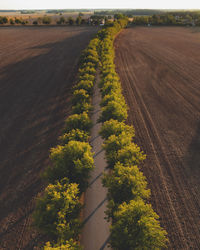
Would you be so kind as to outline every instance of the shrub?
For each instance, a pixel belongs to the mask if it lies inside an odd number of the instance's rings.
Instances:
[[[128,115],[127,112],[127,107],[125,103],[121,102],[120,103],[116,101],[109,101],[107,105],[108,106],[106,106],[102,108],[102,112],[99,118],[99,122],[104,122],[111,119],[115,119],[121,122],[126,120]]]
[[[70,130],[74,129],[78,129],[83,130],[89,132],[90,129],[92,125],[92,123],[87,113],[85,112],[81,113],[83,114],[75,114],[70,116],[66,119],[65,126],[65,132],[70,132]]]
[[[44,177],[48,179],[50,182],[54,182],[63,178],[66,177],[68,178],[70,182],[78,183],[81,192],[85,191],[88,185],[88,181],[90,174],[91,170],[93,170],[94,166],[93,154],[91,151],[91,147],[88,143],[84,142],[76,141],[69,141],[69,143],[62,146],[58,146],[51,149],[50,158],[52,162],[52,166],[49,167],[44,174]]]
[[[11,25],[14,25],[15,23],[13,19],[11,18],[9,21]]]
[[[116,161],[118,161],[124,164],[125,165],[136,165],[140,163],[144,160],[145,160],[146,156],[147,155],[144,155],[143,151],[141,151],[139,146],[138,146],[134,143],[130,143],[132,144],[126,145],[117,152]]]
[[[71,240],[66,241],[63,243],[59,243],[54,245],[49,242],[46,243],[44,247],[44,250],[80,250],[84,249],[76,242],[72,240],[74,239],[69,239]]]
[[[80,114],[84,112],[88,113],[89,112],[92,110],[92,105],[90,103],[84,102],[80,103],[82,102],[77,103],[74,107],[73,105],[72,109],[73,113],[76,114]]]
[[[103,78],[100,82],[99,87],[102,88],[106,82],[119,82],[119,78],[114,70],[113,69],[113,73],[112,73],[108,71],[107,75],[104,71],[103,74],[102,72]]]
[[[124,104],[122,105],[126,105],[125,102],[125,100],[122,94],[120,89],[118,89],[115,91],[111,90],[109,94],[105,95],[102,99],[100,105],[102,107],[107,106],[110,101],[114,101]]]
[[[0,16],[0,24],[4,24],[8,23],[8,18],[3,16]]]
[[[101,92],[103,97],[108,94],[112,91],[116,91],[121,90],[121,87],[120,82],[116,81],[112,82],[105,82],[102,88],[101,87]]]
[[[68,179],[64,177],[60,182],[56,182],[56,184],[49,184],[45,190],[44,195],[37,200],[36,207],[34,213],[33,212],[34,225],[40,230],[44,233],[46,233],[55,239],[64,240],[68,240],[71,238],[77,238],[80,230],[80,222],[77,218],[79,215],[81,207],[82,207],[79,201],[79,191],[77,183],[69,183]]]
[[[82,89],[78,89],[80,90],[75,90],[73,93],[73,97],[72,101],[73,105],[78,104],[76,103],[86,102],[90,102],[90,97],[86,90]]]
[[[67,22],[69,25],[74,25],[75,24],[75,20],[71,17],[68,17]]]
[[[121,163],[117,163],[114,167],[112,174],[104,174],[103,181],[102,179],[103,185],[104,187],[108,188],[108,209],[106,213],[107,214],[109,218],[113,218],[113,213],[118,207],[118,206],[124,202],[128,202],[133,199],[138,199],[140,198],[145,199],[149,198],[150,194],[150,190],[148,189],[147,188],[147,184],[146,179],[143,174],[144,173],[140,172],[137,166],[131,166],[127,167],[122,165]]]
[[[135,136],[135,132],[133,127],[125,124],[124,122],[120,122],[116,120],[111,119],[111,120],[106,121],[102,126],[100,131],[100,135],[101,135],[103,139],[108,139],[111,135],[115,135],[117,136],[121,134],[122,132],[126,133],[127,136],[131,137],[131,138]]]
[[[93,75],[87,74],[83,74],[85,75],[79,75],[79,80],[82,81],[80,80],[86,81],[90,81],[94,82],[95,78],[95,76]]]
[[[52,20],[51,19],[49,16],[44,16],[42,20],[42,23],[45,24],[50,24]]]
[[[89,67],[91,68],[95,68],[96,66],[94,63],[90,62],[84,62],[86,63],[82,63],[80,66],[80,70],[81,69]]]
[[[79,70],[79,74],[80,76],[85,74],[94,75],[96,74],[96,72],[95,68],[91,67],[83,67],[85,68],[80,68]]]
[[[90,95],[92,94],[93,84],[93,82],[91,81],[84,80],[86,81],[81,80],[83,81],[79,81],[74,88],[75,90],[82,89],[86,90]]]
[[[115,135],[111,135],[108,139],[104,141],[103,148],[105,149],[106,153],[106,157],[108,165],[110,168],[114,167],[118,155],[118,151],[121,149],[123,149],[126,145],[130,145],[132,140],[133,139],[124,132],[121,133],[121,134],[117,136]]]
[[[72,130],[59,137],[60,141],[63,143],[61,144],[66,144],[70,141],[74,140],[75,141],[88,142],[89,140],[89,133],[82,130],[76,129],[72,129]]]
[[[111,227],[111,232],[110,243],[113,249],[123,250],[126,249],[161,249],[166,246],[167,240],[166,235],[166,231],[160,227],[160,224],[158,220],[158,216],[153,210],[150,204],[146,204],[141,200],[131,200],[129,204],[124,203],[119,206],[119,210],[114,213],[114,219],[113,224]]]

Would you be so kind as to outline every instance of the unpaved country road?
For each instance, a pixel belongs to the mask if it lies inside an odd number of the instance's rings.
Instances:
[[[162,225],[167,230],[170,242],[169,249],[200,249],[200,29],[196,28],[158,27],[147,28],[143,27],[125,29],[121,32],[115,41],[117,70],[121,78],[124,94],[129,107],[129,116],[128,123],[134,125],[136,132],[136,141],[147,154],[147,159],[141,168],[148,180],[152,193],[151,201],[155,210],[160,216]]]
[[[31,227],[31,215],[34,205],[34,199],[39,192],[44,189],[44,184],[40,178],[40,174],[48,164],[49,149],[58,143],[57,139],[61,132],[64,122],[70,111],[71,107],[70,101],[71,91],[77,69],[77,64],[81,52],[87,45],[97,31],[95,27],[12,27],[4,28],[0,27],[0,75],[0,226],[0,249],[10,250],[23,249],[32,249],[40,240],[40,235],[35,232]]]
[[[101,127],[101,123],[97,123],[100,113],[100,104],[101,98],[100,89],[98,88],[99,78],[97,76],[97,81],[94,87],[93,100],[93,110],[91,120],[92,118],[93,126],[91,132],[91,144],[93,149],[94,155],[94,160],[95,168],[92,172],[90,180],[90,184],[85,194],[85,206],[83,212],[84,225],[82,234],[81,238],[81,242],[85,250],[106,250],[111,248],[108,248],[109,230],[109,223],[104,219],[107,202],[107,189],[102,186],[102,180],[103,172],[109,171],[106,168],[105,152],[102,148],[103,141],[99,133]]]

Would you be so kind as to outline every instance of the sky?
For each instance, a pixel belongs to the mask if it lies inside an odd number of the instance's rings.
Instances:
[[[83,8],[88,9],[108,8],[113,9],[119,8],[142,9],[200,9],[200,0],[97,0],[41,0],[0,0],[0,9],[79,9]]]

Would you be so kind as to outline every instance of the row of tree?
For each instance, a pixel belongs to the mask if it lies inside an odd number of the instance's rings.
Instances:
[[[0,16],[0,24],[9,24],[13,25],[17,24],[17,25],[21,24],[23,25],[27,24],[40,25],[42,24],[47,25],[52,24],[54,20],[49,16],[40,17],[32,22],[32,21],[26,18],[26,19],[16,17],[14,18],[9,18],[4,16]],[[87,19],[83,18],[80,15],[76,18],[71,18],[73,17],[64,18],[62,15],[56,22],[56,24],[61,25],[65,24],[68,25],[80,25],[87,24],[89,23]]]
[[[98,55],[97,51],[99,40],[95,37],[89,44],[86,50],[82,52],[78,77],[78,81],[73,90],[72,107],[73,114],[66,119],[65,126],[62,134],[59,138],[61,144],[51,149],[50,156],[51,164],[42,175],[49,183],[42,196],[37,199],[36,207],[33,216],[35,227],[48,236],[50,241],[45,244],[44,249],[69,249],[74,250],[82,249],[78,242],[80,231],[82,227],[82,223],[79,218],[82,207],[80,200],[81,194],[85,191],[88,186],[88,181],[90,174],[94,167],[93,153],[91,151],[91,147],[89,143],[90,131],[92,124],[91,120],[89,116],[92,108],[91,103],[91,98],[93,86],[95,79],[96,69],[98,65]]]
[[[141,16],[133,17],[133,19],[132,23],[138,25],[148,25],[146,24],[158,25],[196,25],[200,26],[200,12],[170,12],[172,13],[159,14],[155,14],[151,16]]]
[[[114,59],[114,52],[113,41],[116,35],[121,29],[127,25],[128,20],[125,18],[115,20],[112,26],[104,29],[99,32],[99,38],[101,39],[100,48],[101,76],[101,81],[99,85],[101,90],[102,98],[101,104],[102,112],[99,121],[103,122],[100,134],[104,140],[103,147],[105,150],[108,167],[111,169],[111,173],[104,174],[103,180],[103,184],[108,190],[107,199],[108,197],[108,204],[106,214],[108,220],[112,222],[110,238],[110,244],[113,249],[121,250],[128,249],[160,249],[166,246],[167,241],[166,232],[160,225],[157,214],[153,210],[150,204],[147,203],[147,200],[150,196],[150,191],[147,187],[147,181],[143,174],[139,169],[138,166],[146,157],[137,145],[132,141],[135,134],[133,127],[125,124],[127,117],[127,106],[123,96],[119,78],[115,70]]]

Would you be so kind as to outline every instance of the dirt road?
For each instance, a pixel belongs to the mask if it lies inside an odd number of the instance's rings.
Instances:
[[[141,168],[148,180],[152,193],[151,201],[155,209],[160,216],[162,225],[168,232],[170,242],[169,249],[200,249],[200,136],[200,30],[197,28],[181,28],[173,27],[153,28],[138,27],[124,30],[120,34],[115,41],[117,70],[121,79],[125,97],[129,107],[129,118],[128,123],[133,124],[136,131],[136,141],[147,154],[147,159]]]
[[[40,27],[36,28],[14,27],[0,29],[0,138],[0,241],[0,249],[12,250],[17,249],[31,249],[41,241],[40,236],[31,227],[31,213],[33,209],[34,199],[39,192],[44,189],[44,184],[40,179],[39,175],[48,164],[49,149],[58,143],[57,139],[60,134],[64,124],[64,120],[70,112],[70,94],[77,68],[77,64],[81,51],[86,47],[90,40],[96,32],[96,28],[84,27]]]
[[[94,162],[95,168],[92,172],[90,180],[90,184],[85,194],[85,206],[83,211],[84,221],[84,225],[82,233],[82,244],[85,250],[106,250],[111,248],[108,248],[109,230],[109,224],[105,219],[105,212],[107,204],[107,199],[106,197],[107,193],[107,189],[102,186],[102,180],[103,172],[109,171],[106,168],[107,164],[105,158],[105,153],[102,147],[103,141],[99,133],[101,127],[101,123],[97,122],[101,111],[100,106],[101,97],[100,90],[98,87],[99,77],[94,87],[93,100],[93,110],[91,118],[92,119],[93,125],[91,132],[91,144],[93,149],[94,155]]]

